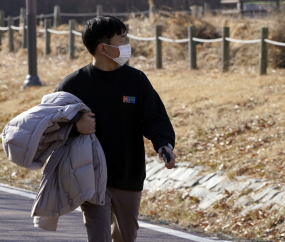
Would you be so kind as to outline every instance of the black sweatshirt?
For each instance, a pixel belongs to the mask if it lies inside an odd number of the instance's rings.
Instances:
[[[107,185],[118,189],[132,191],[141,191],[146,174],[145,169],[145,154],[143,136],[151,140],[156,151],[161,147],[170,143],[174,148],[175,138],[175,134],[164,106],[159,96],[154,89],[144,73],[127,65],[125,65],[113,71],[103,71],[96,68],[90,62],[90,64],[76,71],[64,79],[59,85],[55,91],[63,91],[68,92],[76,96],[83,101],[83,103],[89,107],[95,115],[96,123],[96,134],[102,146],[106,157],[108,176]],[[76,127],[72,132],[76,131]]]

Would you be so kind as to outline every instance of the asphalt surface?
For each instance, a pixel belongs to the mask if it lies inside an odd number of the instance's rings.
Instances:
[[[80,242],[87,241],[87,237],[86,230],[84,226],[81,212],[75,211],[61,217],[60,217],[56,233],[43,230],[42,229],[33,227],[33,219],[30,215],[31,208],[33,203],[33,199],[19,195],[6,192],[0,190],[0,242],[13,241],[30,241],[28,242],[36,241],[41,242],[45,241],[60,242],[66,241],[71,242]],[[174,236],[168,233],[160,232],[140,226],[136,242],[198,242],[209,241],[211,238],[186,239]],[[169,229],[165,226],[161,226],[173,234],[176,230]],[[184,231],[180,231],[182,232],[191,236],[191,234]],[[139,221],[144,223],[147,221]],[[151,226],[153,224],[147,223]],[[211,241],[216,241],[215,239]]]

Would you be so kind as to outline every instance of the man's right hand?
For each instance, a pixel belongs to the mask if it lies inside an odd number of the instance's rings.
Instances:
[[[77,123],[76,122],[77,131],[82,134],[85,135],[89,135],[95,133],[95,128],[96,122],[94,116],[96,115],[93,113],[89,112],[87,113],[83,113],[81,117]]]

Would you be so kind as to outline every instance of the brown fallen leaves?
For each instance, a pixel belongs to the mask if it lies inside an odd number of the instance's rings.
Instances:
[[[209,208],[202,211],[198,209],[199,199],[185,194],[185,191],[169,190],[167,191],[158,191],[150,193],[143,192],[141,201],[140,214],[148,216],[155,221],[165,221],[170,224],[178,224],[190,229],[188,230],[198,229],[207,233],[215,233],[222,237],[226,234],[230,234],[236,237],[248,239],[256,238],[273,241],[285,241],[285,222],[284,209],[278,209],[271,206],[261,210],[252,211],[243,216],[240,215],[241,208],[233,208],[232,201],[233,199],[237,199],[240,194],[225,192],[228,196],[222,199]]]
[[[285,108],[284,104],[285,84],[285,70],[268,69],[268,75],[259,77],[257,67],[232,66],[229,73],[221,74],[219,69],[220,49],[213,46],[205,46],[199,51],[204,55],[198,55],[200,70],[192,71],[188,70],[188,62],[184,59],[163,59],[164,70],[153,70],[154,56],[140,57],[141,52],[130,60],[130,64],[145,71],[164,103],[176,134],[176,141],[175,152],[177,156],[177,162],[187,161],[191,165],[203,165],[205,172],[220,170],[225,171],[229,178],[244,175],[260,178],[265,178],[269,181],[281,184],[285,182],[284,172],[285,160]],[[183,198],[184,191],[171,191],[152,194],[144,193],[142,198],[141,213],[185,226],[199,228],[205,231],[221,231],[243,237],[250,238],[265,238],[274,241],[279,241],[285,239],[285,231],[283,220],[284,211],[275,209],[253,211],[244,216],[239,215],[240,209],[233,208],[233,201],[239,198],[242,194],[226,193],[228,197],[220,201],[207,210],[203,211],[197,210],[200,199],[187,195]],[[0,129],[4,127],[6,123],[18,114],[40,103],[42,96],[53,91],[60,81],[66,76],[89,62],[91,58],[82,47],[82,43],[77,43],[77,60],[70,61],[65,57],[67,40],[66,36],[57,37],[52,35],[53,53],[48,57],[42,57],[43,40],[39,41],[38,71],[44,86],[39,88],[31,88],[20,90],[27,72],[27,65],[26,52],[18,49],[20,38],[17,37],[16,53],[7,53],[7,36],[3,40],[3,49],[0,53]],[[25,188],[34,189],[31,185],[38,186],[41,175],[39,171],[26,171],[14,165],[5,158],[3,151],[0,151],[0,181]],[[150,142],[146,141],[145,146],[147,155],[157,155]],[[217,54],[216,58],[218,62],[211,61],[207,56],[208,48]],[[251,64],[251,60],[244,62],[244,55],[241,62]],[[175,52],[175,44],[172,49],[166,51]],[[253,35],[244,35],[250,37],[255,37],[255,31]],[[248,194],[252,191],[245,191],[244,194]],[[61,26],[62,30],[68,26]],[[179,38],[184,36],[180,32]],[[251,55],[254,53],[247,49]],[[39,39],[44,36],[38,35]]]

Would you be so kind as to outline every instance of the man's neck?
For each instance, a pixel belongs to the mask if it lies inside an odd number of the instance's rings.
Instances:
[[[106,63],[99,61],[94,58],[93,57],[92,65],[93,63],[93,67],[94,65],[97,69],[105,71],[113,71],[121,67],[121,66],[114,62],[115,63],[109,63],[111,62]]]

